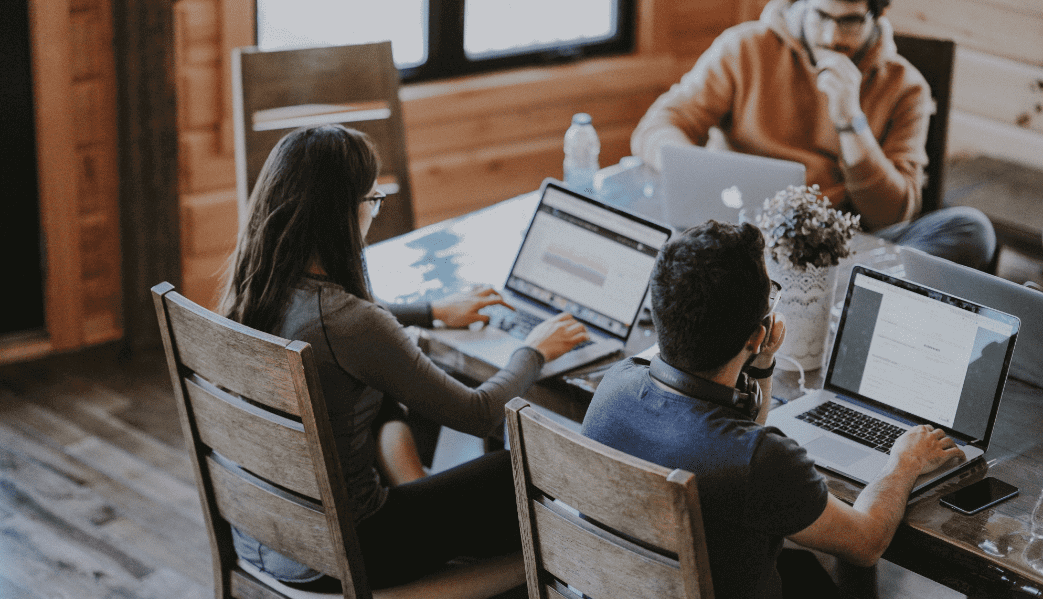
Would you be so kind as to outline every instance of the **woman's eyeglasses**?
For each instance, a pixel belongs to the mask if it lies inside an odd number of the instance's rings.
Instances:
[[[368,202],[372,202],[373,206],[371,210],[371,215],[374,219],[378,216],[384,199],[386,198],[386,194],[380,190],[376,190],[373,194],[364,198],[363,201]]]
[[[764,325],[770,329],[771,325],[771,317],[775,310],[781,298],[782,292],[781,284],[773,280],[770,280],[771,285],[769,293],[769,308],[766,314],[762,319]]]

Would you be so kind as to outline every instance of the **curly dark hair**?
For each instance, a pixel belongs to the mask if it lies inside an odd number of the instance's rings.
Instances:
[[[748,223],[737,225],[710,221],[686,231],[671,241],[660,251],[651,278],[652,317],[659,339],[661,357],[674,367],[691,373],[714,372],[736,356],[759,325],[768,308],[769,281],[764,264],[764,242],[760,229]]]

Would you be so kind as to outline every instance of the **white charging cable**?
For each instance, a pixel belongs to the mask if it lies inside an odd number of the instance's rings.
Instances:
[[[800,394],[803,395],[807,393],[805,386],[805,376],[803,368],[797,360],[789,356],[780,354],[776,354],[775,357],[785,360],[795,365],[799,373],[799,377],[798,382]]]

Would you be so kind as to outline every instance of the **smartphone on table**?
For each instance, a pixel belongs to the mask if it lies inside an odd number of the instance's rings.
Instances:
[[[974,514],[1017,495],[1019,491],[1017,487],[993,477],[988,477],[946,495],[940,498],[940,503],[945,506],[958,512],[969,515]]]

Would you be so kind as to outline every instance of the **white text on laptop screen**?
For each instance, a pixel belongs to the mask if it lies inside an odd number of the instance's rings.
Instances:
[[[552,188],[548,188],[518,257],[507,286],[535,297],[612,332],[625,335],[640,306],[658,250],[666,240],[666,234]]]
[[[1007,323],[859,274],[856,278],[830,382],[838,387],[978,438],[984,433],[989,414],[980,412],[991,407],[1012,327]]]

